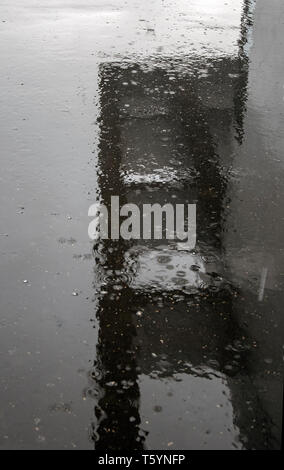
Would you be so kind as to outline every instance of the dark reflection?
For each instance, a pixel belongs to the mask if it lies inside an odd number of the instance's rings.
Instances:
[[[242,39],[240,56],[235,58],[197,59],[187,64],[166,62],[155,67],[144,64],[114,63],[102,65],[100,69],[100,85],[101,107],[99,157],[99,200],[109,207],[111,195],[120,195],[120,205],[130,202],[140,205],[147,203],[197,203],[197,247],[191,252],[180,251],[175,241],[125,241],[105,240],[95,244],[96,274],[95,286],[98,290],[99,304],[97,311],[99,330],[97,360],[91,373],[94,391],[97,400],[92,435],[97,450],[141,449],[147,445],[147,432],[140,418],[139,378],[141,374],[157,379],[174,377],[181,372],[194,377],[224,377],[230,389],[234,416],[234,425],[238,430],[238,442],[231,445],[250,449],[272,447],[270,432],[271,424],[262,408],[258,395],[249,379],[248,361],[254,341],[236,319],[235,310],[243,308],[240,294],[232,284],[225,263],[223,240],[227,189],[233,156],[233,143],[236,136],[241,141],[247,78],[247,62],[244,57]]]
[[[253,23],[253,9],[255,5],[255,0],[244,0],[243,12],[242,15],[240,28],[239,51],[238,58],[240,65],[239,67],[238,78],[236,85],[236,90],[234,98],[234,103],[236,127],[236,139],[241,145],[244,133],[243,126],[244,118],[246,110],[247,90],[248,79],[249,63],[248,51],[251,39],[250,35]]]

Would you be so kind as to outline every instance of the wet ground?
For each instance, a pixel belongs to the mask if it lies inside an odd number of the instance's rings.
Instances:
[[[283,38],[284,8],[283,1],[247,0],[159,0],[143,1],[14,0],[2,2],[0,10],[1,102],[0,312],[0,449],[279,449],[281,435],[283,361],[283,211],[284,195]],[[197,242],[195,250],[183,252],[173,240],[123,241],[102,240],[95,244],[88,239],[88,207],[98,200],[108,205],[111,195],[119,195],[121,203],[195,203],[197,207]]]

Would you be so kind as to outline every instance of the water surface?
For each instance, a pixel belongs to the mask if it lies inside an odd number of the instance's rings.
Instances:
[[[282,269],[283,201],[283,95],[282,24],[284,12],[281,0],[275,0],[272,9],[264,0],[134,1],[51,1],[20,0],[2,3],[0,13],[1,172],[0,283],[0,350],[1,368],[0,449],[15,449],[275,449],[279,449],[282,411],[283,345],[283,274]],[[88,207],[99,200],[109,206],[111,195],[119,195],[121,203],[197,204],[197,242],[195,250],[184,252],[174,240],[124,241],[104,240],[94,243],[88,240]]]

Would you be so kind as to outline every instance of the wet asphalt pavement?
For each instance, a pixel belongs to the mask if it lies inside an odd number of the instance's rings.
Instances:
[[[14,0],[2,2],[0,9],[0,102],[1,181],[0,190],[0,449],[81,449],[112,450],[171,449],[276,449],[280,448],[283,388],[283,273],[284,81],[283,40],[284,6],[282,0],[160,0],[142,1]],[[168,203],[197,204],[197,244],[191,252],[180,250],[175,240],[101,240],[95,244],[88,239],[89,206],[99,200],[108,206],[112,195],[119,195],[121,204]]]

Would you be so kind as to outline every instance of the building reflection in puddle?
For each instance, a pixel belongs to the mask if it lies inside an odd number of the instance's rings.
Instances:
[[[96,401],[92,435],[97,450],[138,450],[144,448],[222,448],[266,448],[270,443],[269,424],[249,377],[247,362],[254,342],[237,322],[235,302],[239,295],[227,272],[224,244],[226,193],[230,180],[230,168],[233,162],[233,143],[237,139],[241,144],[248,64],[241,43],[239,56],[213,59],[195,58],[138,63],[124,62],[102,64],[100,68],[100,137],[98,161],[99,179],[98,200],[109,207],[111,195],[119,195],[121,204],[134,203],[140,206],[146,203],[197,203],[197,246],[192,252],[181,251],[173,240],[117,240],[101,240],[94,246],[96,291],[99,299],[96,313],[99,325],[97,357],[90,375]]]

